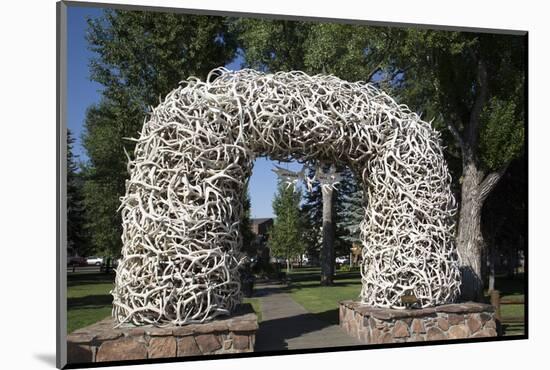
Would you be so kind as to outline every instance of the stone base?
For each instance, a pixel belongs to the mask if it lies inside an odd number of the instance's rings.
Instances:
[[[249,303],[240,306],[238,310],[230,316],[222,317],[207,323],[181,326],[158,327],[150,326],[129,326],[113,329],[115,324],[113,318],[108,318],[92,325],[78,330],[67,336],[67,351],[68,363],[86,363],[107,361],[136,360],[214,354],[252,352],[254,348],[256,332],[258,328],[257,317]]]
[[[458,304],[451,304],[422,309],[409,309],[401,310],[381,308],[366,305],[353,301],[341,301],[339,309],[339,319],[340,325],[349,335],[358,339],[362,342],[368,344],[415,342],[422,341],[468,338],[489,337],[497,336],[495,315],[493,306],[485,304],[471,302]]]

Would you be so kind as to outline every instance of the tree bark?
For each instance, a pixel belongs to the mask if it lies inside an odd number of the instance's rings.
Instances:
[[[497,172],[493,172],[486,176],[483,171],[478,168],[478,164],[472,159],[467,157],[463,164],[463,170],[461,190],[461,202],[457,238],[457,248],[461,259],[460,266],[462,276],[461,295],[462,300],[479,302],[483,300],[483,285],[482,274],[483,252],[486,247],[481,229],[481,213],[484,202],[492,189],[494,188],[506,170],[506,167]]]
[[[334,248],[335,230],[333,220],[333,189],[322,188],[323,214],[323,224],[322,231],[323,241],[321,253],[321,285],[332,285],[334,272]]]
[[[462,278],[461,294],[463,300],[470,301],[480,301],[482,297],[482,273],[481,269],[483,241],[483,237],[481,231],[481,216],[482,202],[479,194],[482,175],[473,161],[466,164],[463,169],[461,192],[461,199],[460,216],[458,228],[457,243],[458,252],[461,258],[460,267]]]

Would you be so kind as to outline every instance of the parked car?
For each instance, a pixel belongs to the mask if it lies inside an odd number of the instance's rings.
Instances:
[[[335,262],[339,265],[349,264],[350,260],[348,256],[338,256],[340,257],[336,257]]]
[[[103,264],[103,258],[94,256],[92,256],[87,258],[87,265],[91,265],[100,266]]]
[[[79,266],[86,266],[88,265],[87,260],[85,257],[77,256],[72,256],[67,258],[67,266],[72,266],[70,267]]]

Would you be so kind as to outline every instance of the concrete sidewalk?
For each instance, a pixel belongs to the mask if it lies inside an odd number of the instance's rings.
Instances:
[[[262,319],[256,337],[255,351],[269,351],[290,349],[321,348],[360,345],[359,341],[349,336],[337,325],[332,325],[325,320],[319,318],[320,314],[309,313],[305,308],[293,300],[290,295],[284,292],[285,285],[270,283],[272,284],[258,284],[255,296],[261,300]],[[337,310],[334,315],[338,315]]]

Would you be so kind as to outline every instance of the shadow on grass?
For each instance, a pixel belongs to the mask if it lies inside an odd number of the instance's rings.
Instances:
[[[69,274],[67,277],[67,286],[70,287],[85,285],[100,284],[106,284],[114,282],[115,275],[111,273],[110,274],[104,273],[79,273],[77,274]]]
[[[86,296],[73,298],[68,298],[67,302],[67,306],[69,310],[73,309],[84,308],[101,308],[105,306],[111,305],[113,297],[110,295],[90,295]]]
[[[320,271],[316,271],[298,272],[290,272],[289,277],[292,281],[299,282],[309,281],[316,282],[320,282]],[[341,272],[337,271],[334,276],[334,281],[349,279],[360,281],[361,277],[360,272],[358,271]]]
[[[255,351],[272,351],[289,349],[285,340],[299,337],[305,334],[321,330],[337,323],[338,317],[338,309],[328,311],[314,314],[310,313],[271,320],[261,322],[257,333]]]

